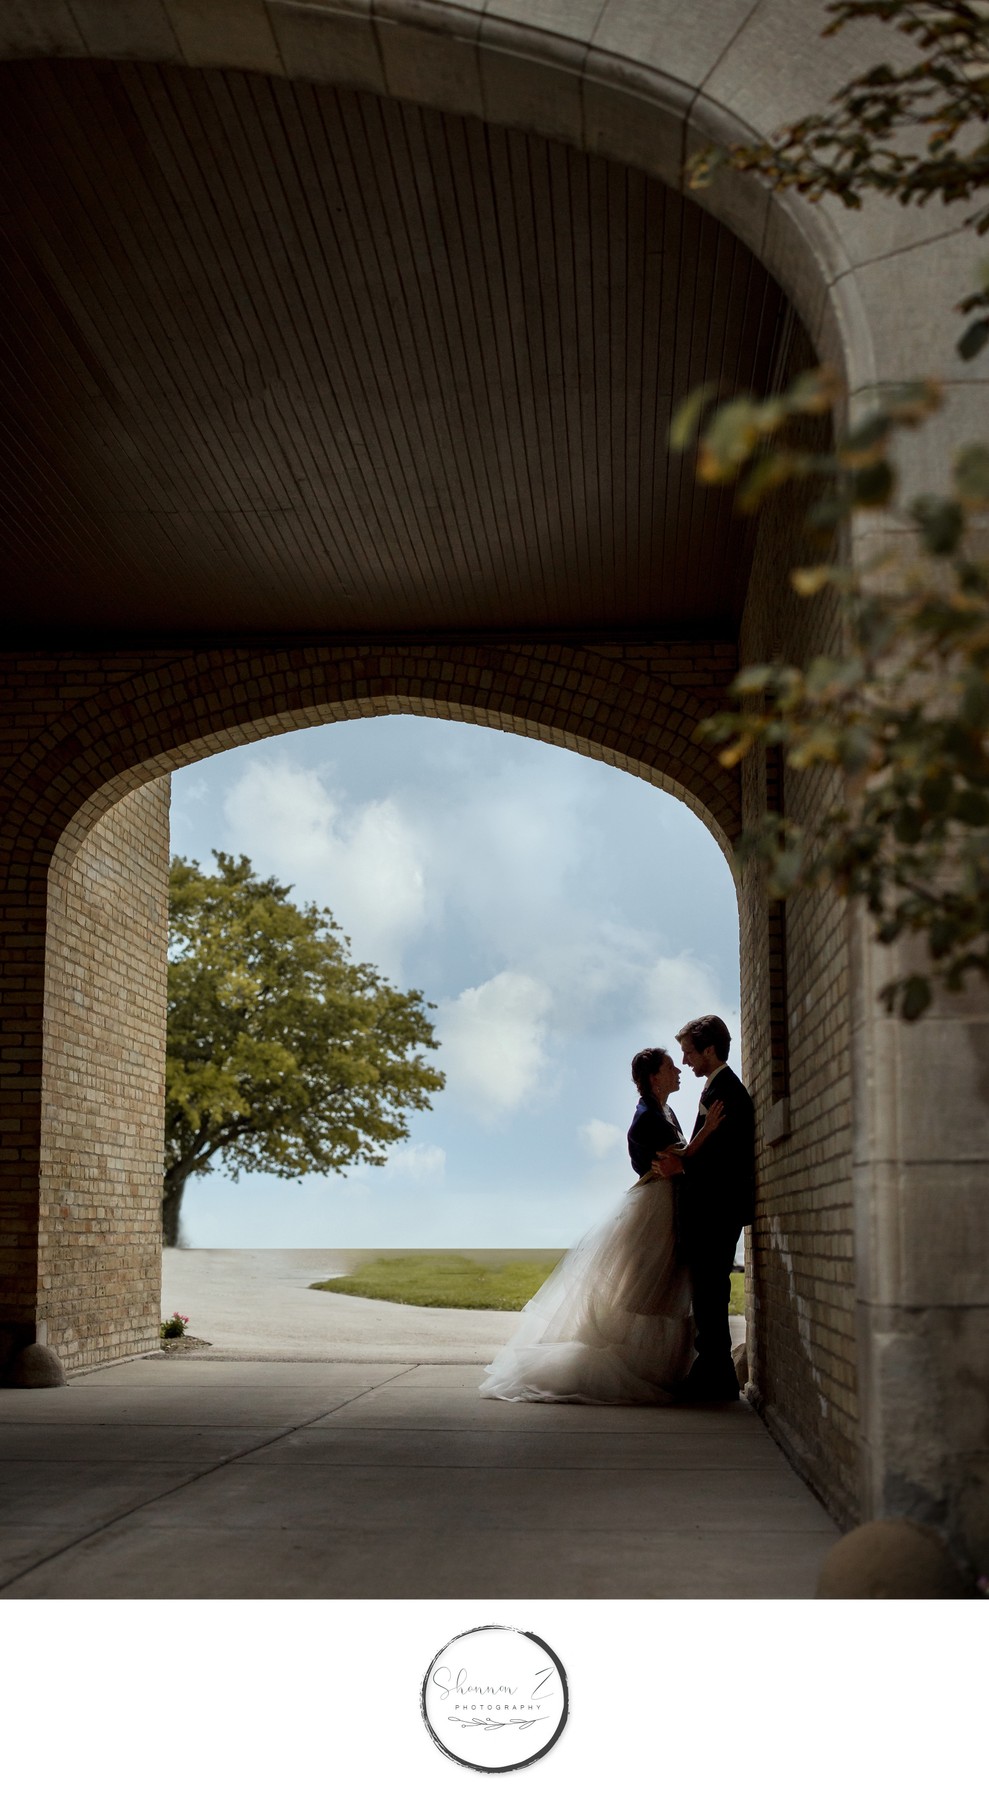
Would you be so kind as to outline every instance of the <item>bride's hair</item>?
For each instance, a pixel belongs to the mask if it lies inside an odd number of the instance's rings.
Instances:
[[[647,1099],[651,1094],[650,1079],[653,1074],[660,1070],[668,1054],[666,1048],[656,1047],[642,1050],[634,1055],[631,1065],[631,1073],[633,1081],[642,1097]]]

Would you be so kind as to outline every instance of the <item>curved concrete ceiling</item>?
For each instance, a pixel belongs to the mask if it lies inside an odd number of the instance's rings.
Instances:
[[[68,61],[9,63],[0,68],[0,129],[8,306],[4,346],[4,581],[14,625],[121,631],[427,632],[628,630],[689,637],[732,634],[744,593],[751,544],[725,493],[703,492],[665,443],[672,407],[698,383],[768,390],[793,327],[793,313],[761,264],[717,221],[645,174],[546,140],[388,99],[263,76]]]

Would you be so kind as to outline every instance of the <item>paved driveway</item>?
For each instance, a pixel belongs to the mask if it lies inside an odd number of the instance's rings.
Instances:
[[[349,1269],[344,1257],[329,1250],[164,1250],[162,1312],[190,1315],[189,1332],[211,1343],[208,1357],[269,1359],[335,1359],[340,1356],[384,1362],[426,1356],[433,1362],[485,1363],[495,1349],[509,1338],[518,1320],[514,1313],[420,1308],[312,1290],[308,1286]],[[733,1339],[744,1339],[744,1322],[732,1317]]]
[[[162,1312],[189,1314],[189,1332],[211,1342],[215,1354],[275,1358],[335,1358],[342,1349],[359,1349],[371,1359],[428,1351],[432,1356],[483,1362],[510,1336],[517,1319],[512,1313],[417,1308],[312,1290],[308,1285],[348,1270],[345,1261],[328,1250],[164,1250]]]

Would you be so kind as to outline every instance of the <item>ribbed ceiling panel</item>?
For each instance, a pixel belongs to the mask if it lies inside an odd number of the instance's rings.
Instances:
[[[642,174],[539,138],[352,92],[259,77],[142,66],[49,62],[0,68],[0,127],[7,312],[3,346],[4,557],[16,615],[73,627],[372,631],[594,628],[721,629],[738,613],[747,570],[747,542],[724,495],[703,492],[665,444],[672,407],[701,381],[766,390],[788,314],[782,295],[751,253],[698,208]]]

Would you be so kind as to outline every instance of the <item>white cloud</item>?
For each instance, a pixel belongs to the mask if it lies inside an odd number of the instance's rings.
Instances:
[[[739,1043],[740,1021],[736,1006],[726,1006],[725,997],[711,968],[687,950],[675,956],[659,956],[647,967],[642,987],[642,1016],[647,1028],[651,1027],[655,1044],[662,1044],[680,1061],[675,1034],[687,1022],[703,1014],[712,1013],[721,1015],[729,1029],[736,1054]]]
[[[400,979],[402,948],[422,929],[426,914],[426,882],[417,834],[391,796],[346,809],[315,769],[293,767],[286,759],[253,762],[226,794],[224,818],[241,851],[248,854],[258,871],[275,871],[278,878],[293,885],[295,897],[328,907],[352,942],[355,957],[375,962],[391,977]]]
[[[624,1138],[621,1129],[613,1124],[595,1118],[579,1126],[577,1132],[578,1138],[587,1152],[596,1160],[603,1159],[624,1143]]]
[[[446,1167],[446,1152],[442,1147],[423,1143],[400,1146],[390,1153],[385,1170],[388,1175],[410,1179],[416,1182],[434,1182],[444,1179]]]
[[[430,719],[389,716],[301,731],[222,754],[174,776],[176,851],[208,863],[211,846],[249,854],[260,873],[293,884],[296,898],[327,905],[350,937],[355,955],[378,964],[390,979],[450,998],[433,1016],[450,1087],[435,1103],[427,1134],[443,1147],[402,1143],[385,1166],[305,1185],[272,1184],[248,1227],[248,1178],[231,1188],[213,1237],[195,1244],[485,1245],[566,1244],[629,1177],[623,1137],[636,1100],[628,1068],[634,1050],[660,1042],[676,1052],[675,1030],[692,1016],[714,1009],[729,1023],[738,1065],[737,908],[728,867],[696,818],[663,793],[604,766],[538,742]],[[686,1072],[676,1110],[688,1132],[700,1085]],[[196,1181],[195,1203],[214,1196]]]
[[[427,804],[416,813],[424,835],[428,833],[430,878],[445,892],[450,918],[491,961],[516,963],[520,943],[537,947],[552,942],[568,907],[573,906],[575,886],[588,851],[588,827],[564,757],[543,761],[537,752],[543,745],[528,743],[523,746],[536,751],[521,770],[513,757],[517,744],[505,744],[511,763],[498,771],[486,767],[447,779],[439,768]]]
[[[207,779],[189,768],[173,778],[171,812],[171,825],[173,837],[187,827],[193,827],[210,794],[210,789]]]
[[[656,937],[627,924],[587,917],[572,908],[555,936],[535,961],[541,979],[552,994],[552,1028],[560,1041],[617,1036],[637,1040],[639,1045],[662,1044],[676,1054],[675,1031],[694,1016],[713,1011],[723,1015],[736,1041],[738,1034],[737,997],[733,991],[730,1000],[713,969],[689,949],[673,955],[656,954]]]
[[[532,1098],[548,1065],[545,1042],[551,997],[546,985],[525,973],[505,969],[480,986],[469,988],[438,1006],[437,1030],[441,1043],[440,1063],[447,1074],[447,1090],[481,1120],[493,1121],[525,1106]]]
[[[643,1013],[658,1020],[671,1038],[684,1022],[713,1008],[717,995],[715,982],[710,968],[687,950],[672,956],[657,956],[644,967],[641,991]]]

